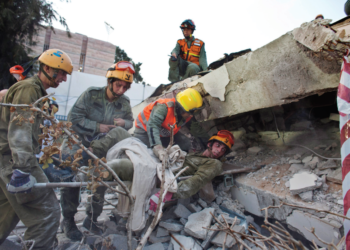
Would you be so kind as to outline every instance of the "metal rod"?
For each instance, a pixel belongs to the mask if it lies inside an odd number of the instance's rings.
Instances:
[[[62,182],[58,183],[38,183],[34,184],[34,188],[50,188],[67,187],[78,187],[87,186],[88,184],[88,182]],[[105,182],[108,184],[112,186],[116,186],[119,184],[116,182]],[[100,186],[104,185],[100,183],[99,183]]]

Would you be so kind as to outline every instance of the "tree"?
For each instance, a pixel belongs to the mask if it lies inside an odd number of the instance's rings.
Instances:
[[[117,45],[115,52],[115,58],[114,63],[118,62],[119,61],[127,61],[132,63],[135,69],[134,79],[135,83],[138,83],[143,81],[143,78],[140,73],[141,69],[141,67],[142,63],[138,62],[138,63],[133,62],[133,60],[129,57],[128,56],[126,52],[118,46]]]
[[[0,37],[3,39],[0,39],[0,90],[9,87],[16,82],[9,72],[10,68],[15,65],[20,65],[33,59],[28,55],[31,51],[28,46],[35,45],[35,39],[39,30],[44,24],[54,31],[52,24],[53,20],[58,20],[66,29],[68,36],[70,36],[68,27],[65,19],[56,12],[53,8],[52,3],[45,0],[9,0],[0,2]]]

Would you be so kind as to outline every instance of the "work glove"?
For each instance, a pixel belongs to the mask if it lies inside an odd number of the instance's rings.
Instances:
[[[36,182],[37,184],[36,178],[29,173],[26,173],[20,170],[16,169],[17,170],[14,170],[10,181],[7,185],[7,190],[11,193],[15,194],[16,193],[30,193],[32,188],[33,187]]]
[[[158,157],[160,161],[164,161],[162,160],[164,159],[166,154],[167,154],[165,149],[164,149],[162,145],[155,145],[152,150],[153,150],[153,153]]]
[[[160,191],[150,197],[149,204],[149,208],[148,213],[151,215],[155,215],[155,211],[156,212],[159,200]],[[169,192],[167,192],[163,200],[163,202],[170,201],[172,197],[173,193]]]

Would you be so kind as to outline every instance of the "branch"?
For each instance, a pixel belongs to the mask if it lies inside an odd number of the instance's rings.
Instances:
[[[177,241],[176,237],[171,233],[168,234],[172,237],[170,238],[173,238],[180,247],[180,249],[186,250],[188,249],[184,247],[182,243],[178,240]]]

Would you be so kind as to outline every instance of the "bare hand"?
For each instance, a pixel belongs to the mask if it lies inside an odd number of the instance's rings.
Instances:
[[[177,59],[177,57],[176,53],[172,53],[171,55]]]
[[[88,150],[93,153],[93,149],[90,147],[89,146]]]
[[[114,124],[118,126],[123,127],[125,126],[125,122],[124,119],[120,118],[115,118],[114,120]]]
[[[110,129],[117,127],[113,125],[100,124],[99,127],[100,132],[103,133],[108,133]]]

